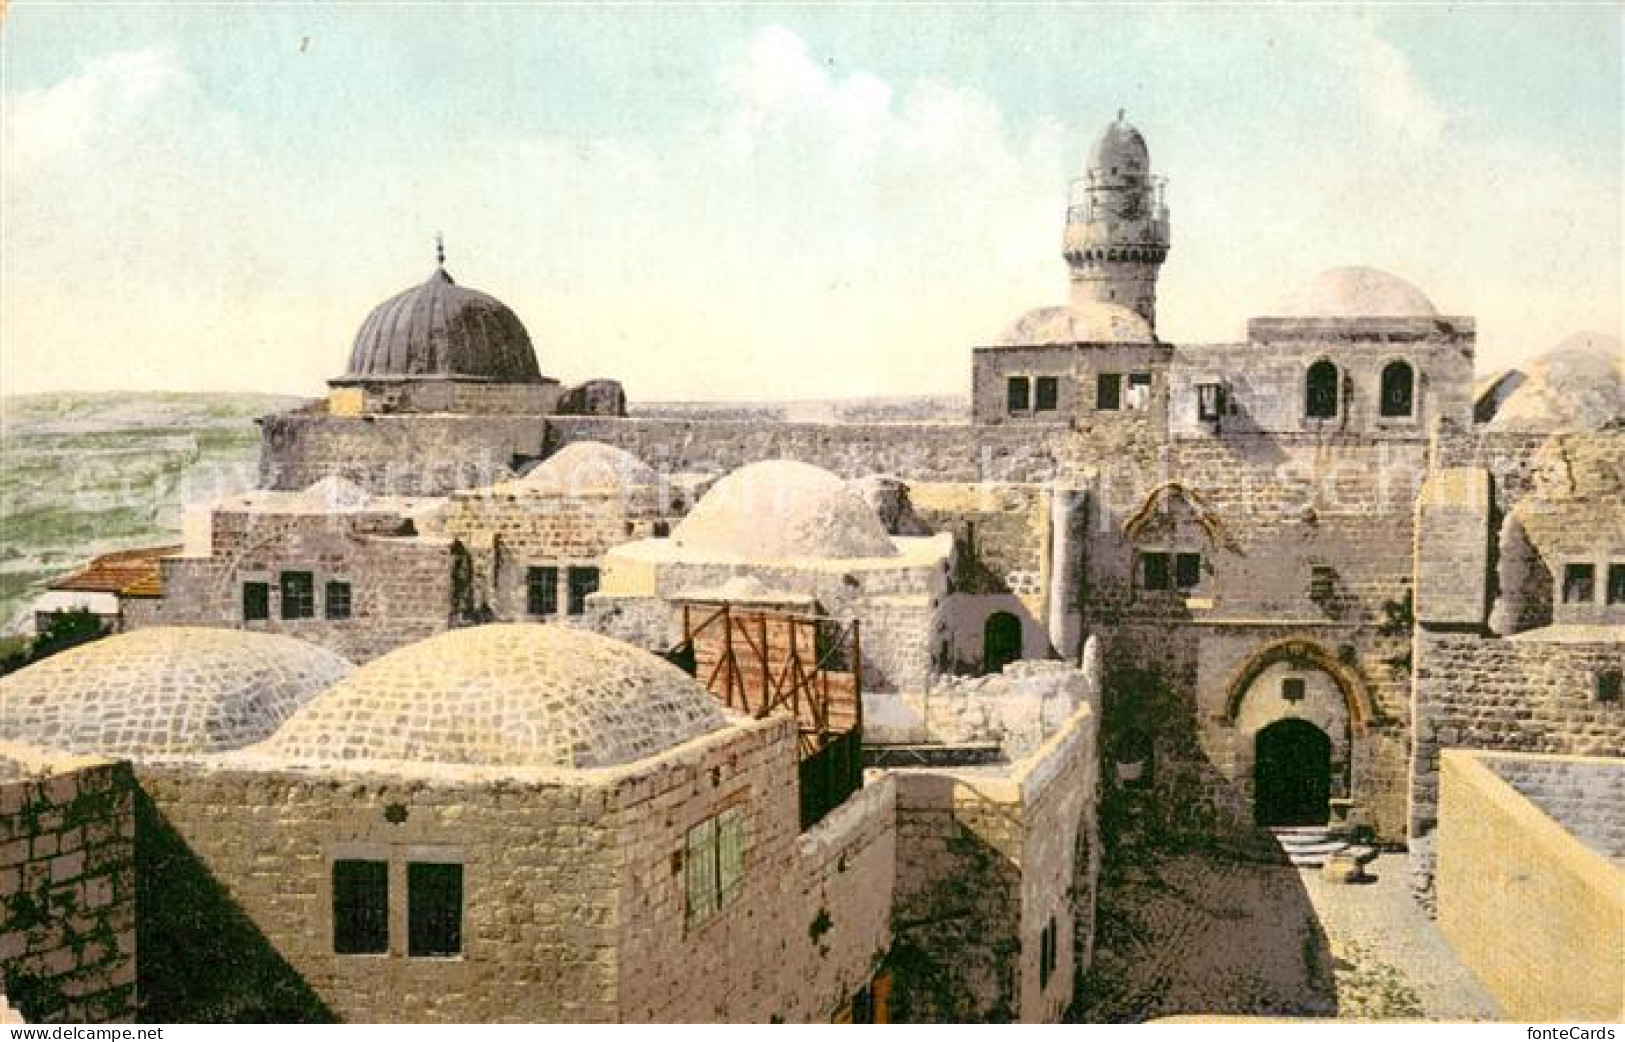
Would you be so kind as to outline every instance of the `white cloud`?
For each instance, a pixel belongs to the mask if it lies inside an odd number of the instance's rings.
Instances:
[[[92,60],[78,74],[47,87],[7,93],[4,103],[3,141],[8,177],[28,178],[53,163],[69,159],[105,135],[121,132],[139,121],[141,115],[168,92],[190,85],[190,77],[166,49],[149,48],[115,53]]]

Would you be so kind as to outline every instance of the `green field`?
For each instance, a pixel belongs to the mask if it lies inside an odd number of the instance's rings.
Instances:
[[[9,629],[49,579],[70,570],[98,552],[178,540],[184,505],[253,486],[258,455],[257,416],[295,406],[301,400],[282,396],[239,394],[129,393],[104,394],[61,393],[0,398],[0,630]]]

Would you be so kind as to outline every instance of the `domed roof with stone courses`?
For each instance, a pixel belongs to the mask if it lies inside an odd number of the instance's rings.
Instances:
[[[77,753],[133,756],[208,753],[240,748],[268,737],[303,704],[353,671],[351,663],[326,649],[286,636],[214,628],[158,627],[114,635],[57,654],[0,679],[0,733],[10,739]]]
[[[653,654],[589,631],[556,625],[495,624],[448,631],[375,659],[301,709],[254,753],[297,762],[398,761],[496,767],[605,768],[644,759],[729,725],[730,717],[706,690],[691,677]]]
[[[1594,430],[1625,416],[1625,354],[1617,337],[1595,332],[1582,332],[1569,336],[1525,366],[1522,383],[1500,404],[1487,424],[1491,431],[1546,432]]]
[[[1002,346],[1044,346],[1083,343],[1154,343],[1155,335],[1145,317],[1126,307],[1106,302],[1090,302],[1085,305],[1069,305],[1037,308],[1023,314],[1007,327],[997,342]]]
[[[530,337],[516,315],[500,301],[482,292],[458,286],[442,266],[423,283],[386,300],[370,313],[355,338],[347,372],[333,382],[340,384],[376,380],[455,378],[498,383],[540,383],[542,378]]]
[[[603,443],[589,441],[569,444],[536,465],[515,483],[518,487],[562,495],[579,493],[618,492],[629,487],[651,487],[659,484],[659,473],[628,451]]]
[[[711,488],[671,534],[672,544],[689,553],[720,558],[764,561],[802,558],[831,559],[894,557],[899,553],[874,510],[843,479],[821,468],[787,459],[753,463],[729,473]]]
[[[1315,276],[1286,299],[1275,314],[1279,317],[1318,318],[1350,318],[1436,317],[1438,313],[1426,295],[1410,282],[1378,269],[1360,266],[1330,268]]]
[[[1116,121],[1108,125],[1094,143],[1089,156],[1088,171],[1103,173],[1107,178],[1132,173],[1144,175],[1150,171],[1149,154],[1145,140],[1136,127],[1126,121],[1121,110]]]

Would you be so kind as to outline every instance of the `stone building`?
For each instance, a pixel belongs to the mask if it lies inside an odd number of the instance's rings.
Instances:
[[[328,651],[280,635],[154,628],[108,638],[7,676],[0,694],[0,728],[61,749],[108,747],[114,760],[54,761],[57,780],[28,784],[27,799],[95,801],[96,817],[7,819],[6,871],[5,989],[28,1019],[131,1017],[162,1022],[234,1020],[801,1021],[910,1018],[1056,1019],[1089,958],[1095,870],[1093,700],[1084,688],[1070,690],[1065,711],[1009,746],[1009,758],[977,769],[876,771],[813,822],[806,821],[796,716],[735,714],[683,671],[633,647],[568,626],[488,625],[458,629],[396,650],[354,671]],[[17,919],[34,884],[87,893],[85,929],[106,940],[59,955],[60,934]],[[928,908],[955,929],[922,930],[912,914]],[[96,693],[93,682],[115,674],[120,683]]]

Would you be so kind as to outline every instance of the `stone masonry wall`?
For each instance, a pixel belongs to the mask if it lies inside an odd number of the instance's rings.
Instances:
[[[1599,702],[1596,697],[1596,673],[1605,668],[1619,668],[1625,645],[1615,642],[1563,642],[1417,630],[1414,645],[1415,691],[1412,726],[1410,817],[1410,846],[1414,886],[1426,893],[1433,884],[1435,831],[1439,826],[1438,797],[1440,752],[1452,748],[1579,755],[1612,755],[1625,748],[1625,704]]]
[[[161,1022],[277,1021],[452,1022],[607,1021],[615,1018],[619,844],[604,818],[607,794],[595,785],[544,772],[528,777],[482,779],[477,773],[415,767],[411,775],[354,771],[328,773],[223,758],[186,764],[142,765],[138,867],[143,1016]],[[464,865],[463,955],[460,959],[406,958],[405,875],[408,860],[456,860]],[[338,955],[333,952],[332,863],[338,857],[389,862],[389,955]]]
[[[1508,755],[1480,757],[1504,780],[1589,848],[1625,867],[1625,760],[1560,756]]]
[[[1530,1022],[1616,1022],[1625,1017],[1625,868],[1590,849],[1496,774],[1509,758],[1453,749],[1444,754],[1441,770],[1437,894],[1439,926],[1446,940],[1495,999],[1505,1017]],[[1625,773],[1625,761],[1613,760],[1606,770]]]
[[[0,742],[0,978],[0,991],[28,1022],[101,1022],[134,1020],[137,1011],[134,851],[135,822],[132,813],[132,784],[128,764],[100,759],[72,757]]]
[[[893,964],[895,973],[894,1008],[898,1019],[911,1022],[1053,1021],[1060,1017],[1092,952],[1094,894],[1099,855],[1095,819],[1098,778],[1096,708],[1085,705],[1032,756],[1005,769],[895,770],[898,792],[898,855]],[[1050,980],[1040,985],[1041,936],[1053,917],[1056,925],[1056,963]]]

